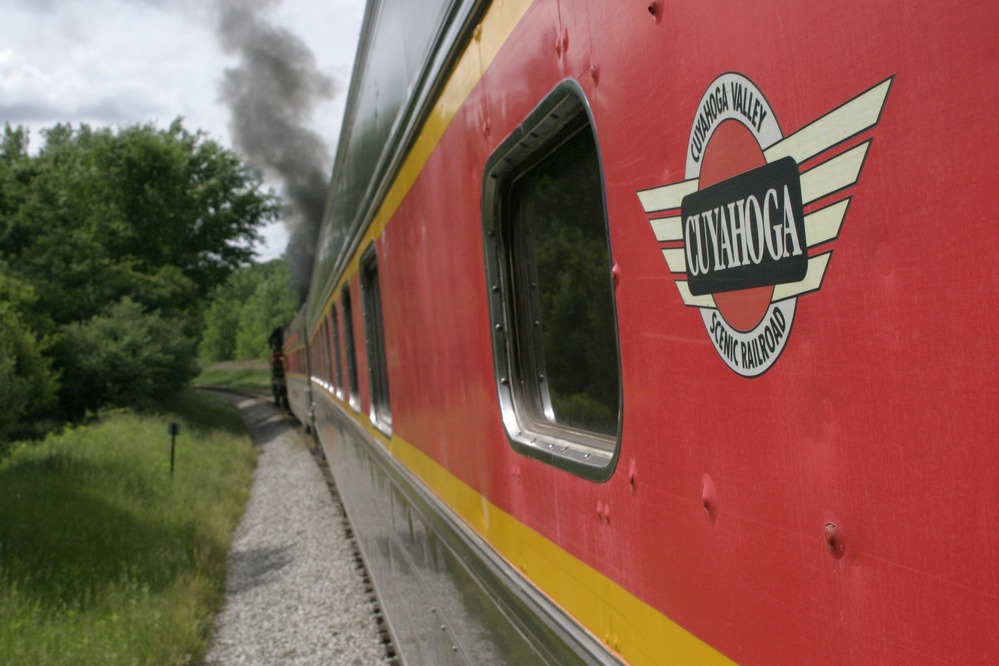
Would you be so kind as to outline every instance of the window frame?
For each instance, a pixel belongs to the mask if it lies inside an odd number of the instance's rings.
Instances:
[[[328,325],[324,317],[318,332],[318,336],[320,344],[319,353],[319,360],[320,364],[319,375],[320,383],[323,388],[328,390],[329,386],[329,372],[330,366],[329,361],[330,359],[328,345],[329,347]]]
[[[331,341],[331,348],[333,356],[334,373],[333,378],[334,393],[337,398],[342,400],[344,396],[343,383],[343,367],[340,344],[340,325],[336,302],[333,302],[330,307]]]
[[[392,421],[383,309],[377,256],[372,244],[360,259],[360,277],[369,381],[369,417],[373,424],[385,434],[391,434]]]
[[[491,155],[484,170],[482,204],[483,235],[496,384],[502,418],[510,445],[520,453],[594,481],[606,481],[614,473],[619,455],[624,406],[617,312],[611,270],[613,264],[606,204],[605,182],[599,144],[592,113],[583,90],[575,80],[566,80],[558,84]],[[616,432],[612,437],[556,422],[545,377],[543,333],[535,320],[533,327],[528,323],[539,310],[537,291],[524,286],[536,287],[536,261],[516,263],[511,259],[529,245],[513,235],[520,224],[515,213],[517,205],[509,198],[519,178],[533,169],[582,132],[591,132],[599,171],[604,229],[608,254],[607,279],[610,290],[617,366],[618,411]]]
[[[353,306],[348,282],[343,288],[341,294],[341,308],[343,317],[347,364],[347,392],[348,404],[356,411],[360,411],[359,384],[359,378],[353,322]]]

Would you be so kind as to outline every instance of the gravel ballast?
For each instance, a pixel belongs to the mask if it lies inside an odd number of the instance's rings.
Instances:
[[[206,663],[213,666],[272,664],[391,664],[376,617],[376,606],[366,584],[339,502],[335,500],[298,424],[268,403],[243,397],[227,396],[239,405],[259,453],[250,499],[231,550],[225,605],[216,622],[216,634]]]

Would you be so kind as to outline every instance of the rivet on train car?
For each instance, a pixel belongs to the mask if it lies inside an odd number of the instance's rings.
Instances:
[[[508,378],[506,377],[502,377],[500,381],[502,385],[507,385],[509,382]]]
[[[503,330],[503,326],[502,323],[498,323],[494,325],[494,327],[496,331],[500,331]]]
[[[646,6],[649,13],[657,24],[661,22],[664,13],[662,0],[653,0]]]
[[[845,552],[845,545],[843,532],[841,527],[835,522],[830,521],[825,524],[824,529],[824,538],[827,550],[832,557],[836,559],[842,558]]]
[[[491,134],[491,123],[488,119],[483,122],[483,134],[484,138],[488,139]]]
[[[637,493],[637,464],[635,459],[631,459],[629,464],[628,475],[628,481],[631,488],[632,493],[635,494]]]
[[[563,54],[567,52],[569,44],[569,38],[568,29],[564,27],[561,36],[556,41],[556,54],[561,57]]]
[[[718,508],[717,491],[714,482],[708,474],[704,474],[701,483],[701,504],[708,520],[709,525],[713,526],[717,517]]]
[[[595,64],[591,64],[590,71],[590,75],[595,85],[599,85],[600,69],[598,65],[594,63]]]
[[[476,25],[473,32],[473,37],[475,41],[480,41],[482,33],[483,28],[481,23]]]
[[[621,273],[619,265],[615,262],[612,267],[611,274],[613,286],[615,289],[619,286],[620,280],[620,273]]]
[[[495,294],[500,292],[500,287],[497,283],[492,286],[492,290]],[[491,235],[495,234],[493,233],[495,232],[490,232]]]

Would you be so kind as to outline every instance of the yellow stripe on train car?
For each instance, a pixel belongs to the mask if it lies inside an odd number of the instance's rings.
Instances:
[[[730,660],[613,581],[508,514],[414,446],[395,436],[388,440],[370,424],[364,424],[370,436],[385,443],[389,452],[438,496],[499,553],[554,602],[590,632],[631,664],[731,664]],[[361,252],[380,237],[425,166],[455,116],[479,82],[483,74],[532,4],[525,0],[508,0],[491,5],[451,74],[387,194],[324,308],[326,312],[346,281],[358,272]]]

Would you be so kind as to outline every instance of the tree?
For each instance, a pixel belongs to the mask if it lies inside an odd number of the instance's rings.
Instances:
[[[30,288],[31,308],[14,307],[0,301],[0,336],[5,336],[0,374],[0,398],[16,403],[15,421],[22,422],[53,393],[59,375],[61,412],[71,418],[106,404],[140,404],[188,380],[194,367],[195,340],[200,336],[205,299],[234,272],[251,262],[259,227],[277,218],[281,203],[273,192],[263,190],[261,174],[201,132],[190,133],[178,119],[165,130],[146,125],[116,129],[61,125],[42,131],[44,142],[37,154],[29,153],[27,130],[6,126],[0,141],[0,264],[6,277]],[[18,396],[36,395],[26,405],[22,407]],[[0,424],[0,438],[10,429]]]
[[[199,346],[199,356],[203,364],[210,364],[235,359],[236,331],[238,327],[241,305],[240,301],[221,298],[217,298],[211,302],[205,313],[205,322],[204,333]]]
[[[298,301],[297,295],[292,285],[289,264],[284,261],[275,261],[264,265],[263,279],[259,283],[251,296],[241,309],[236,338],[235,358],[239,360],[257,359],[266,360],[269,354],[268,337],[275,328],[287,324],[295,313]]]
[[[291,283],[290,270],[286,261],[274,260],[264,264],[251,266],[234,274],[227,283],[216,290],[205,314],[205,331],[199,350],[202,362],[209,363],[227,360],[267,359],[267,337],[274,328],[287,322],[294,314],[297,304],[297,297]]]
[[[57,323],[79,321],[97,314],[105,305],[127,296],[152,308],[186,310],[193,299],[204,298],[238,268],[250,262],[259,226],[277,218],[280,203],[272,192],[262,192],[261,175],[200,132],[192,134],[177,120],[165,131],[146,125],[113,130],[59,125],[44,131],[45,143],[35,158],[24,155],[22,130],[6,130],[0,157],[9,164],[0,192],[0,254],[15,272],[38,287],[41,307],[52,314]],[[171,284],[165,291],[155,283],[165,279]]]
[[[50,360],[43,355],[47,343],[37,338],[29,324],[36,297],[31,286],[3,274],[3,265],[0,263],[0,452],[2,452],[2,442],[17,437],[34,434],[37,423],[51,417],[58,385]]]
[[[63,405],[72,419],[105,405],[124,406],[144,406],[152,404],[182,387],[198,373],[194,341],[157,312],[147,311],[144,306],[126,297],[86,321],[67,325],[58,347],[63,369]]]

